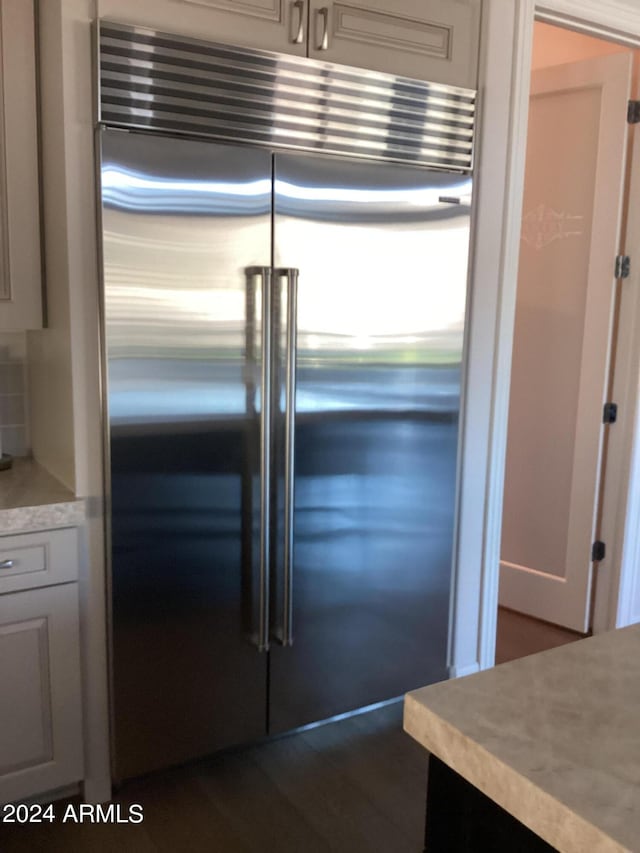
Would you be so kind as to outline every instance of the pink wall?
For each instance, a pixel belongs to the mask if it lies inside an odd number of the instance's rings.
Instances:
[[[640,80],[640,50],[634,50],[625,46],[604,40],[539,22],[535,22],[532,62],[532,70],[565,63],[621,52],[632,52],[634,56],[634,88],[636,92],[640,92],[639,84]]]

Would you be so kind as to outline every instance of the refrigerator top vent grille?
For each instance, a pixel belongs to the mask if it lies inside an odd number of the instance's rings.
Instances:
[[[377,159],[466,173],[472,169],[475,107],[475,91],[253,49],[234,47],[103,21],[99,25],[99,122],[111,126],[209,137],[220,140]]]

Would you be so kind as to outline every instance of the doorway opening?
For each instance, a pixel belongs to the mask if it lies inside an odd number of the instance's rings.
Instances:
[[[620,281],[614,267],[623,243],[630,175],[628,100],[638,92],[640,50],[537,21],[534,30],[525,181],[512,367],[502,533],[496,664],[580,638],[591,632],[605,480],[618,475],[611,464],[607,472],[607,431],[613,425],[603,423],[604,408],[612,387],[617,345]]]

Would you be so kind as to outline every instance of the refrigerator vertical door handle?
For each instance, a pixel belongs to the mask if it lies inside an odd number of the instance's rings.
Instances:
[[[270,551],[270,493],[271,471],[271,362],[272,358],[271,325],[272,301],[272,275],[270,267],[251,266],[245,269],[247,277],[259,277],[261,281],[261,343],[260,410],[260,511],[259,546],[259,618],[257,646],[260,652],[269,651],[269,619],[270,585],[269,559]]]
[[[284,536],[283,559],[284,566],[283,587],[283,621],[281,637],[282,646],[289,646],[293,645],[293,560],[294,538],[294,479],[296,387],[297,317],[297,298],[299,270],[295,268],[278,268],[273,273],[278,277],[287,277],[287,314],[286,337],[285,382],[285,421],[284,498]]]

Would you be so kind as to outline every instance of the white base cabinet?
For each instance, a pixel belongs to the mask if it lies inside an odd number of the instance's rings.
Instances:
[[[78,586],[76,581],[0,594],[0,803],[21,800],[80,781],[83,777],[82,727],[78,603]],[[0,565],[15,564],[7,570],[15,572],[16,564],[31,557],[33,548],[39,548],[44,535],[63,543],[76,534],[75,529],[8,537],[13,546],[8,549],[0,539]],[[30,570],[25,573],[25,578],[35,573]]]

